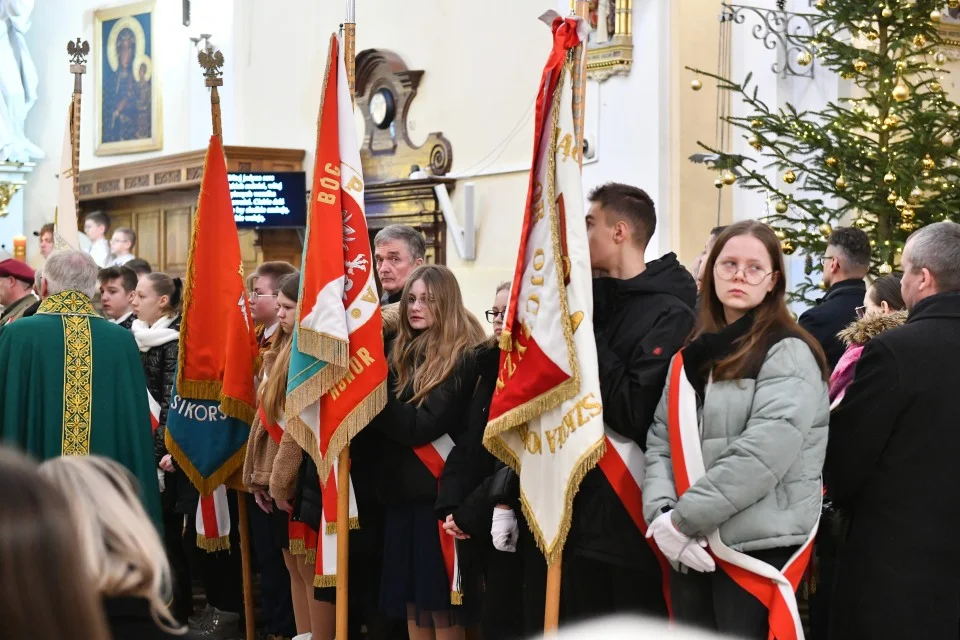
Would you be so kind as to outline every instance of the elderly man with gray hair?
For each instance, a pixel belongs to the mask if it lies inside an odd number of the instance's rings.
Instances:
[[[411,227],[404,225],[389,225],[377,233],[374,240],[374,257],[380,282],[384,291],[383,304],[399,303],[405,283],[413,270],[424,263],[426,250],[425,240],[422,233]]]
[[[830,423],[825,478],[829,495],[846,516],[842,527],[831,613],[831,637],[848,640],[956,637],[960,612],[960,548],[955,537],[960,526],[960,465],[956,462],[960,446],[960,403],[956,400],[960,382],[960,223],[942,222],[927,226],[910,236],[903,250],[901,292],[910,314],[906,325],[882,333],[867,344],[858,363],[854,379]]]
[[[0,337],[0,443],[21,449],[40,461],[62,455],[101,455],[119,461],[138,478],[145,507],[157,523],[161,522],[158,484],[145,379],[137,346],[130,332],[98,316],[91,302],[97,287],[98,266],[89,254],[73,250],[53,252],[45,262],[39,288],[42,300],[36,314],[6,326]]]

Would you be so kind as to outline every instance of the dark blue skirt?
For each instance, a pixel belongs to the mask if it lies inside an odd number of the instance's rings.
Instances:
[[[384,527],[384,552],[380,601],[380,609],[388,618],[414,620],[419,627],[442,628],[468,624],[463,606],[453,606],[450,601],[450,588],[439,540],[438,519],[432,505],[404,505],[386,507]]]

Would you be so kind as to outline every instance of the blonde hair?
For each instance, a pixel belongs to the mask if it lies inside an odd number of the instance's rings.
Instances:
[[[178,625],[166,605],[171,589],[170,570],[161,540],[142,504],[129,472],[116,461],[97,456],[80,457],[66,456],[45,461],[40,468],[40,473],[51,481],[66,497],[78,529],[77,546],[91,580],[102,598],[135,597],[147,600],[155,623],[167,633],[181,634],[187,630]]]
[[[277,421],[284,416],[287,382],[293,343],[291,334],[283,332],[278,340],[264,356],[263,370],[265,377],[260,387],[260,403],[267,417],[273,421]],[[277,330],[282,333],[282,327]]]
[[[413,272],[405,285],[399,306],[399,319],[397,335],[391,351],[390,361],[396,374],[396,392],[400,392],[408,387],[412,387],[413,395],[409,402],[416,404],[422,402],[431,390],[446,380],[453,371],[459,359],[470,349],[484,340],[485,333],[481,324],[464,306],[460,289],[455,276],[447,267],[436,265],[423,265]],[[412,284],[422,279],[429,294],[427,305],[434,319],[433,326],[419,333],[415,333],[408,321],[409,294]]]

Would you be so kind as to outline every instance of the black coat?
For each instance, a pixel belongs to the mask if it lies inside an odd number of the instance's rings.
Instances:
[[[172,639],[187,640],[199,640],[200,636],[190,632],[180,635],[165,632],[155,623],[150,613],[149,604],[146,599],[121,597],[104,599],[104,609],[113,640],[168,640]]]
[[[406,388],[399,395],[395,391],[395,375],[391,368],[388,378],[388,398],[386,406],[367,428],[382,436],[382,458],[378,473],[378,493],[383,504],[417,504],[435,506],[438,494],[438,481],[414,452],[413,447],[429,444],[446,433],[458,444],[466,431],[465,418],[476,383],[476,364],[472,352],[462,355],[454,370],[444,382],[435,387],[419,405],[408,402],[413,392]]]
[[[831,371],[835,368],[847,346],[836,336],[857,319],[856,308],[863,305],[866,288],[863,280],[846,280],[833,284],[823,298],[818,301],[817,305],[800,316],[799,324],[819,342],[823,348]]]
[[[694,326],[693,308],[697,293],[694,279],[678,262],[675,255],[671,253],[649,264],[643,273],[629,280],[599,278],[594,280],[594,320],[604,421],[607,426],[646,449],[646,436],[662,393],[672,356],[683,346]],[[574,502],[572,526],[566,548],[570,552],[608,563],[647,569],[659,576],[659,566],[641,534],[601,470],[595,467],[584,478]]]
[[[960,446],[960,427],[955,395],[960,384],[960,292],[930,297],[915,306],[905,326],[883,332],[867,344],[857,365],[855,377],[831,420],[826,463],[826,482],[832,498],[847,516],[848,525],[840,541],[831,617],[831,638],[848,639],[956,638],[960,613],[960,549],[955,538],[960,525],[960,466],[956,463]]]

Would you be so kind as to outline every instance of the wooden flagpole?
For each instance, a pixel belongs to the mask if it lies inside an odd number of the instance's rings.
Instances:
[[[72,96],[71,119],[71,131],[70,135],[72,151],[72,158],[71,169],[73,176],[73,185],[75,204],[75,210],[79,214],[79,162],[81,103],[82,89],[82,77],[86,70],[86,58],[90,50],[89,43],[78,38],[68,43],[67,50],[71,60],[70,71],[74,76],[74,88]]]
[[[240,543],[245,626],[245,640],[255,640],[256,633],[252,583],[251,556],[248,507],[246,496],[243,491],[237,490],[238,514],[238,523]],[[222,71],[224,60],[222,52],[213,50],[209,47],[198,54],[199,65],[204,69],[205,84],[210,90],[212,122],[212,133],[223,143],[221,111],[218,87],[223,86]]]
[[[582,169],[583,152],[586,76],[586,60],[585,51],[586,43],[582,43],[573,50],[574,67],[573,72],[573,114],[576,142],[579,161]],[[548,634],[555,633],[559,625],[560,602],[562,569],[562,559],[558,558],[547,568],[546,596],[544,618],[544,631]],[[585,20],[589,17],[589,2],[585,0],[576,0],[574,7],[575,15]]]
[[[350,534],[349,517],[350,483],[350,448],[348,442],[339,454],[337,476],[338,499],[337,506],[337,572],[336,595],[336,636],[337,640],[347,640],[349,631],[348,603],[349,595],[349,538]],[[346,0],[346,13],[343,28],[343,40],[345,64],[350,95],[352,103],[355,90],[355,66],[356,58],[355,43],[356,33],[355,0]]]

